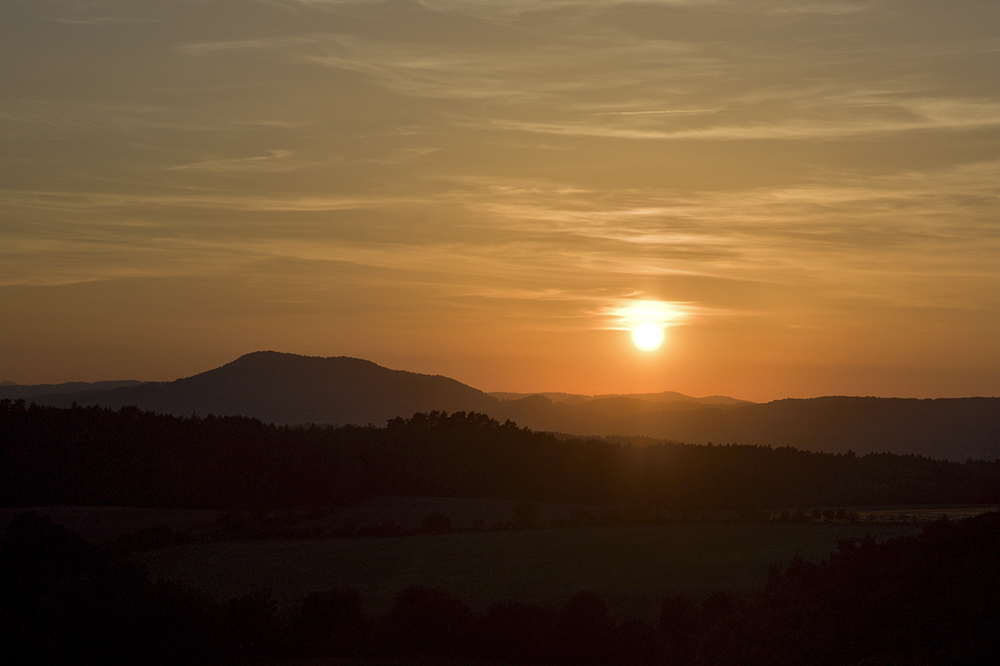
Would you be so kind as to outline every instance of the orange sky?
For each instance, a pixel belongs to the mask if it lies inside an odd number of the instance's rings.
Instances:
[[[929,397],[1000,394],[1000,4],[989,0],[671,0],[627,3],[614,0],[437,0],[378,2],[359,0],[11,0],[0,10],[0,380],[31,383],[108,379],[166,380],[197,373],[256,350],[362,357],[393,368],[447,375],[484,390],[602,393],[674,390],[694,395],[723,394],[753,400],[837,394]],[[660,350],[640,353],[629,340],[627,311],[652,302],[668,337]]]

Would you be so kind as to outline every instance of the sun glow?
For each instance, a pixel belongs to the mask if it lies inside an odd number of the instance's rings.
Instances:
[[[651,351],[657,349],[662,345],[664,338],[663,328],[659,325],[651,322],[640,323],[633,331],[632,336],[634,344],[640,349],[644,351]]]
[[[665,340],[667,327],[675,325],[687,316],[686,308],[681,304],[652,300],[621,300],[619,305],[604,310],[605,316],[612,320],[609,327],[614,329],[630,331],[632,341],[637,348],[643,351],[652,351],[661,347]]]

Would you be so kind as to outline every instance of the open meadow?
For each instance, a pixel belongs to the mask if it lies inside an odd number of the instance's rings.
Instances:
[[[189,544],[141,554],[152,575],[192,585],[223,599],[258,591],[270,592],[281,602],[291,602],[313,591],[337,587],[358,589],[369,613],[387,611],[399,590],[417,584],[448,591],[479,611],[495,601],[512,600],[557,605],[584,588],[603,596],[614,615],[655,621],[664,597],[681,593],[698,599],[715,590],[740,591],[764,584],[770,564],[787,561],[798,552],[806,559],[822,560],[840,541],[870,534],[882,539],[919,532],[917,525],[796,523],[792,524],[742,524],[738,523],[547,529],[385,537],[370,537],[264,541],[226,541]]]

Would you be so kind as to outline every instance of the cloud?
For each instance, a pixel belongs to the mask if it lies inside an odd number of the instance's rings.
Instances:
[[[218,53],[261,51],[278,57],[366,75],[392,91],[406,95],[464,100],[483,99],[501,99],[510,96],[535,98],[546,90],[567,88],[566,82],[533,81],[524,77],[545,62],[548,68],[557,59],[565,60],[577,57],[556,47],[541,47],[531,53],[505,53],[503,58],[488,50],[448,49],[438,45],[373,40],[350,34],[313,34],[301,36],[191,44],[179,47],[180,52],[193,56],[205,56]]]
[[[508,131],[555,135],[655,141],[688,140],[825,140],[930,130],[971,130],[1000,127],[1000,102],[963,99],[918,98],[878,104],[853,103],[840,107],[847,112],[837,119],[815,118],[782,118],[767,122],[708,124],[702,127],[675,129],[583,119],[571,121],[547,122],[494,119],[485,122],[482,126]],[[634,116],[686,114],[714,116],[717,110],[664,109],[640,111],[600,112],[597,116],[617,115]],[[872,117],[867,111],[873,108],[895,109],[897,118]],[[850,116],[853,109],[859,110],[855,118]],[[467,121],[474,126],[477,121]]]
[[[61,17],[53,18],[54,22],[61,23],[98,26],[109,25],[127,25],[158,23],[156,19],[133,18],[110,16],[78,18]]]
[[[810,284],[817,291],[857,298],[879,297],[899,303],[933,305],[974,301],[980,296],[964,292],[971,280],[1000,277],[995,258],[1000,255],[1000,234],[994,214],[1000,163],[988,162],[932,172],[915,172],[863,178],[853,174],[826,174],[822,181],[797,186],[701,192],[637,191],[621,193],[610,203],[605,192],[497,186],[491,194],[482,189],[468,204],[479,224],[495,224],[498,238],[516,238],[535,255],[571,274],[633,279],[660,275],[667,282],[677,276],[696,275],[734,280],[749,279],[777,285]]]
[[[252,157],[212,159],[170,167],[170,170],[195,171],[218,173],[243,172],[277,172],[290,171],[316,165],[316,162],[294,159],[292,151],[282,150],[269,150],[267,154]]]
[[[112,139],[127,135],[139,136],[151,131],[168,131],[210,133],[222,130],[291,129],[297,127],[294,123],[280,119],[237,115],[222,118],[209,112],[177,106],[134,102],[90,101],[71,99],[31,99],[19,98],[0,102],[0,122],[31,126],[67,134],[108,133]]]
[[[886,10],[854,2],[788,3],[666,3],[568,2],[561,6],[580,13],[543,36],[525,28],[539,3],[472,3],[430,2],[421,4],[433,17],[440,13],[463,12],[474,18],[462,27],[475,35],[497,11],[516,15],[480,43],[473,39],[453,40],[442,22],[440,41],[360,29],[186,44],[178,49],[189,56],[254,53],[287,63],[353,73],[392,93],[419,100],[409,106],[411,114],[427,109],[442,126],[572,137],[587,137],[633,141],[828,140],[932,130],[997,128],[1000,100],[958,89],[949,61],[959,58],[982,58],[982,49],[997,51],[998,42],[879,44],[855,13],[876,12],[882,22]],[[740,34],[699,41],[655,38],[606,25],[588,12],[614,7],[618,15],[642,17],[640,9],[684,11],[686,15],[713,12],[757,17],[758,12],[800,16],[803,32],[791,31],[763,44]],[[823,16],[844,17],[843,38],[832,40]],[[811,31],[822,31],[825,40],[809,40]],[[336,9],[344,3],[306,3]],[[906,68],[900,68],[900,54],[909,51]],[[433,100],[447,100],[448,106],[434,106]]]
[[[141,194],[119,193],[0,190],[0,201],[10,206],[61,211],[95,211],[119,208],[199,209],[210,210],[275,212],[311,212],[349,210],[378,207],[403,201],[376,197],[271,196],[261,195],[227,194],[203,192]]]

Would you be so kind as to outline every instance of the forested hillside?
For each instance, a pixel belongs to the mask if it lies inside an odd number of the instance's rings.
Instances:
[[[5,506],[100,505],[187,508],[276,508],[333,505],[375,495],[508,498],[519,500],[622,504],[636,511],[746,510],[884,504],[990,504],[1000,499],[1000,462],[976,461],[961,463],[886,454],[819,454],[792,449],[737,445],[694,445],[666,443],[637,447],[594,439],[563,439],[500,422],[478,413],[422,413],[389,421],[385,427],[281,427],[242,417],[174,417],[127,407],[117,411],[96,407],[53,408],[0,400],[0,504]]]

